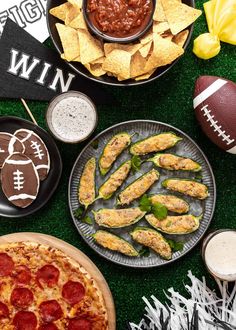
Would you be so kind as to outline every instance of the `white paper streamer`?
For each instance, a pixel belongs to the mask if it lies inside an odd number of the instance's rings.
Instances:
[[[190,297],[186,298],[177,292],[172,288],[168,289],[166,296],[168,299],[168,303],[164,306],[155,296],[151,296],[152,301],[150,302],[147,298],[143,297],[143,299],[146,305],[145,310],[146,322],[144,319],[137,325],[133,323],[129,323],[132,330],[157,330],[162,329],[160,320],[161,310],[165,321],[170,315],[170,319],[167,330],[173,330],[188,329],[188,323],[192,318],[195,304],[198,312],[199,328],[201,330],[212,330],[221,329],[221,327],[214,324],[215,318],[228,323],[232,328],[236,327],[236,283],[230,294],[228,290],[228,283],[217,280],[221,292],[222,298],[217,297],[216,293],[208,288],[204,276],[202,282],[194,276],[190,270],[187,275],[191,281],[191,285],[184,285]]]

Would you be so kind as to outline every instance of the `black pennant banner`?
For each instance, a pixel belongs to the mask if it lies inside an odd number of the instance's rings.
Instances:
[[[81,76],[70,70],[66,63],[61,59],[58,53],[47,48],[20,27],[10,19],[8,19],[3,32],[0,42],[0,98],[24,98],[30,100],[50,101],[56,95],[69,90],[76,90],[84,93],[91,97],[96,104],[109,104],[116,103],[113,97],[104,90],[96,83],[89,80]]]

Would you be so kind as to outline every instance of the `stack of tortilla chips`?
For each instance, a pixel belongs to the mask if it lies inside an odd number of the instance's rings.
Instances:
[[[183,47],[190,31],[186,28],[190,25],[201,15],[201,11],[188,6],[177,0],[157,0],[155,11],[153,17],[153,26],[146,35],[136,42],[128,44],[108,43],[104,43],[99,40],[89,32],[83,16],[82,7],[82,0],[67,0],[69,1],[50,10],[50,13],[65,23],[64,24],[58,23],[56,25],[62,44],[64,52],[61,56],[68,62],[72,61],[82,63],[90,72],[93,76],[98,77],[107,74],[111,76],[115,76],[120,81],[128,79],[142,80],[147,79],[152,75],[157,68],[170,64],[184,53]]]

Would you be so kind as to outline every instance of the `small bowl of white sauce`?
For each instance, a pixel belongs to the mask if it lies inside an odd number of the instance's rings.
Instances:
[[[221,229],[211,233],[204,239],[202,247],[202,256],[206,266],[209,272],[215,277],[221,280],[230,282],[232,281],[236,281],[236,230],[230,229]]]
[[[63,93],[54,98],[50,103],[47,110],[46,115],[46,119],[48,127],[54,137],[59,140],[66,143],[78,143],[83,141],[90,137],[96,128],[98,119],[96,107],[90,98],[86,95],[82,93],[75,91],[68,91],[70,92]]]

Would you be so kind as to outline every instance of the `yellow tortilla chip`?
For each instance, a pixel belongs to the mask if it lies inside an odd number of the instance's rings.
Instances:
[[[153,15],[153,19],[154,21],[158,21],[161,22],[166,21],[166,19],[163,7],[161,1],[162,0],[156,0],[156,5],[155,10]]]
[[[102,68],[102,64],[95,64],[87,63],[89,64],[85,64],[85,66],[93,76],[98,77],[102,76],[102,75],[106,74],[106,70],[105,72]]]
[[[168,30],[169,30],[170,27],[169,26],[168,22],[154,22],[153,25],[153,33],[156,33],[161,34]]]
[[[123,50],[128,52],[132,55],[138,51],[142,46],[142,44],[128,44],[110,43],[106,43],[104,44],[104,48],[105,56],[106,56],[110,53],[115,49],[118,49]]]
[[[150,77],[155,71],[155,69],[154,69],[149,72],[145,74],[141,75],[137,77],[135,77],[135,79],[136,81],[145,80],[149,78],[150,78]]]
[[[73,58],[73,62],[80,62],[81,64],[81,60],[80,56],[77,56],[74,60]]]
[[[114,49],[111,53],[109,53],[105,60],[103,64],[103,70],[111,72],[116,75],[121,77],[127,80],[130,76],[131,55],[130,53],[123,50],[118,49]]]
[[[142,57],[146,58],[148,56],[152,46],[153,42],[154,41],[150,41],[150,42],[142,46],[143,47],[139,49],[139,51]]]
[[[171,41],[172,40],[174,36],[170,31],[171,30],[167,31],[162,34],[161,33],[161,37],[167,40]]]
[[[144,69],[146,64],[146,60],[138,51],[137,53],[133,55],[131,60],[130,75],[131,78],[142,75],[144,73]]]
[[[182,47],[183,47],[187,39],[189,34],[189,30],[185,30],[181,32],[175,36],[174,35],[173,42]]]
[[[79,14],[80,13],[80,9],[79,9],[76,7],[72,6],[69,10],[66,15],[65,23],[66,25],[70,25],[70,22],[74,20]]]
[[[105,59],[104,55],[103,57],[97,59],[89,63],[92,64],[103,64],[105,60]]]
[[[79,39],[79,43],[81,62],[82,64],[86,64],[104,56],[104,54],[101,43],[100,41],[96,39],[86,30],[79,29],[78,32]]]
[[[77,31],[68,26],[58,23],[56,23],[56,27],[60,37],[62,44],[66,60],[71,61],[80,55],[80,50],[78,36]]]
[[[87,30],[87,26],[85,22],[84,17],[82,12],[79,12],[79,13],[74,19],[70,21],[68,25],[73,28],[76,29],[83,29]]]
[[[75,7],[79,8],[80,10],[82,7],[82,0],[68,0],[69,3]]]
[[[154,44],[153,51],[146,64],[145,69],[147,71],[151,71],[152,69],[172,63],[175,59],[181,56],[184,52],[183,48],[177,45],[171,41],[167,40],[156,34],[154,36]]]
[[[141,44],[144,45],[153,40],[153,33],[150,29],[149,32],[144,35],[140,40]]]
[[[65,21],[67,13],[69,12],[70,8],[72,8],[72,5],[69,3],[67,2],[59,6],[55,7],[49,10],[50,14],[59,19],[63,21]]]
[[[182,31],[183,30],[195,21],[201,14],[201,10],[196,9],[186,5],[182,3],[177,0],[160,0],[162,1],[162,5],[168,22],[169,23],[171,32],[175,35]]]

